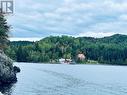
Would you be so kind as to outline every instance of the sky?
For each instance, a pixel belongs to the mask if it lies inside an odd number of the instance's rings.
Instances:
[[[11,40],[24,40],[22,39],[29,40],[38,40],[45,37],[50,36],[56,36],[65,35],[77,37],[89,36],[90,37],[96,37],[98,38],[106,36],[110,36],[114,34],[127,34],[127,0],[14,0],[14,14],[12,15],[7,16],[8,23],[12,26],[11,28],[11,32],[10,34]]]

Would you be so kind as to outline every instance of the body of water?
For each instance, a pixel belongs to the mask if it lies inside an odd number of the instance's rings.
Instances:
[[[5,93],[3,94],[6,95],[127,95],[127,67],[125,66],[115,66],[95,65],[73,65],[53,64],[42,64],[22,63],[15,63],[15,65],[20,67],[21,69],[21,73],[18,74],[18,81],[17,83],[10,86],[5,87],[1,89],[1,92]]]

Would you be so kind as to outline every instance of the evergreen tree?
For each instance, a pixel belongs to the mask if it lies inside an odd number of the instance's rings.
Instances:
[[[3,49],[6,45],[8,41],[8,37],[9,27],[7,24],[7,22],[3,15],[1,13],[0,16],[0,49]]]

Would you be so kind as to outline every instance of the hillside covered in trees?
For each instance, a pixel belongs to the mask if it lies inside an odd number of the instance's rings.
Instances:
[[[61,58],[70,58],[70,56],[73,60],[77,61],[77,54],[82,53],[86,56],[86,60],[93,60],[97,61],[102,64],[112,64],[127,65],[127,36],[125,35],[115,34],[117,35],[115,35],[108,37],[101,38],[83,37],[79,37],[77,38],[65,36],[60,37],[56,36],[56,37],[53,36],[47,37],[39,41],[35,42],[21,41],[15,42],[11,42],[10,41],[9,46],[6,50],[6,54],[8,55],[14,60],[18,62],[56,62]],[[87,61],[86,62],[87,64]]]

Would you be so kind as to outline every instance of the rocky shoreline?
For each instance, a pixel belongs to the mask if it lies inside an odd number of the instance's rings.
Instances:
[[[5,55],[3,51],[0,50],[0,84],[8,84],[13,83],[17,81],[16,73],[20,72],[20,68],[19,68],[15,66],[13,66],[13,62],[10,58]]]

